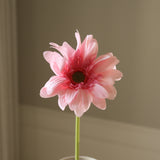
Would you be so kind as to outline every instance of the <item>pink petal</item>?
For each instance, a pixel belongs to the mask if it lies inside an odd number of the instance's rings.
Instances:
[[[104,87],[98,84],[95,84],[94,87],[91,88],[90,91],[92,93],[93,97],[104,99],[108,97],[108,93]]]
[[[120,70],[113,69],[109,69],[111,70],[108,70],[102,73],[104,81],[109,78],[110,78],[115,81],[119,81],[122,77],[123,76],[122,72],[118,71]]]
[[[104,70],[113,69],[115,66],[116,65],[119,63],[119,60],[114,56],[109,57],[107,54],[106,57],[102,56],[102,58],[100,55],[101,59],[99,57],[98,62],[95,62],[95,64],[92,70],[93,70],[94,73],[100,73],[104,71]]]
[[[101,76],[98,81],[99,81],[100,84],[113,85],[115,84],[115,81],[110,77],[103,77],[103,73],[102,72]]]
[[[52,97],[55,96],[62,88],[64,82],[65,84],[66,79],[63,77],[58,76],[54,76],[50,78],[42,89],[41,88],[40,95],[41,97],[46,98]]]
[[[61,75],[61,71],[64,65],[64,61],[61,55],[56,52],[49,51],[45,51],[44,53],[43,51],[43,55],[46,61],[49,63],[52,70],[56,75]]]
[[[50,43],[51,47],[56,49],[67,59],[68,59],[72,56],[73,56],[75,51],[67,42],[63,42],[62,46],[60,46],[57,44],[52,42]]]
[[[75,108],[79,108],[81,101],[81,94],[80,90],[78,90],[76,96],[75,97],[69,105],[70,110],[73,111],[77,109]],[[83,107],[82,108],[83,110]]]
[[[87,89],[83,89],[81,90],[82,102],[83,107],[84,105],[85,111],[85,112],[89,109],[92,99],[92,97],[90,93]]]
[[[48,95],[46,91],[46,88],[44,87],[42,87],[40,91],[40,96],[43,98],[47,98],[54,97],[52,95]]]
[[[89,92],[88,91],[88,90],[79,89],[77,94],[73,100],[69,105],[70,109],[73,110],[74,110],[74,111],[76,115],[76,116],[81,117],[85,111],[86,112],[89,108],[92,100],[92,98]]]
[[[76,50],[80,48],[81,44],[81,38],[79,33],[78,30],[75,32],[75,36],[77,41],[77,45]]]
[[[82,46],[81,51],[84,52],[84,55],[86,59],[92,59],[92,61],[95,57],[96,58],[98,51],[98,44],[95,38],[94,40],[92,35],[87,35],[84,41],[83,42],[81,48]]]
[[[86,111],[81,108],[81,107],[77,107],[74,111],[74,112],[77,117],[81,117],[85,112]]]
[[[77,91],[74,89],[67,89],[65,93],[65,100],[67,104],[71,103],[71,102],[75,97],[78,91]]]
[[[101,61],[104,60],[105,60],[113,56],[113,52],[112,54],[111,52],[100,56],[97,58],[96,57],[95,64],[96,64]]]
[[[94,97],[92,103],[98,108],[102,110],[105,110],[106,108],[106,100],[104,99],[102,99]]]
[[[66,101],[65,100],[65,95],[63,94],[59,94],[58,97],[58,103],[59,107],[63,110],[65,110],[65,108],[67,105]]]
[[[70,64],[75,70],[81,68],[84,63],[84,58],[82,52],[81,53],[79,49],[77,50],[76,51],[74,55],[74,57],[71,64]]]
[[[111,100],[115,99],[115,98],[117,94],[116,88],[112,85],[108,85],[104,84],[105,85],[101,84],[104,86],[108,93],[108,97],[107,98]]]
[[[75,97],[72,99],[72,102],[71,100],[69,104],[68,102],[69,106],[69,109],[72,111],[74,111],[78,105],[76,102],[77,100],[78,102],[78,97],[80,97],[80,93],[78,89],[75,93],[77,94],[73,96]],[[79,101],[80,101],[80,100],[79,99]]]

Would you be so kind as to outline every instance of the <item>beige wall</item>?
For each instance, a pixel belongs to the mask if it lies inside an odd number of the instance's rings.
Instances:
[[[42,52],[49,49],[49,42],[52,41],[60,44],[65,40],[75,47],[76,43],[75,42],[74,33],[77,28],[80,32],[83,39],[86,34],[93,34],[99,43],[99,54],[101,54],[112,51],[121,61],[118,67],[124,74],[124,78],[116,85],[118,92],[117,98],[113,101],[107,101],[108,105],[108,109],[105,111],[101,111],[93,107],[84,115],[91,115],[95,117],[110,119],[130,123],[158,128],[160,128],[160,119],[159,115],[160,111],[160,100],[159,95],[160,86],[159,82],[160,76],[159,64],[160,54],[160,1],[158,0],[102,0],[85,0],[81,1],[71,0],[60,1],[50,0],[18,0],[18,8],[19,60],[19,83],[20,103],[48,107],[59,110],[57,103],[57,98],[47,99],[41,99],[39,96],[39,90],[52,74],[48,64],[43,60]]]

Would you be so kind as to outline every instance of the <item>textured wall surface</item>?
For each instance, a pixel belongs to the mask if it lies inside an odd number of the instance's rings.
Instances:
[[[97,1],[89,0],[81,1],[69,0],[65,1],[45,0],[18,0],[18,30],[19,52],[19,83],[20,103],[40,106],[44,107],[48,107],[59,110],[57,103],[57,98],[47,99],[41,99],[39,96],[39,90],[49,78],[52,74],[48,64],[43,60],[42,52],[49,49],[49,45],[48,43],[52,41],[60,44],[64,41],[68,41],[75,49],[76,45],[74,35],[75,30],[78,29],[81,34],[83,39],[86,34],[93,34],[99,43],[99,55],[111,51],[120,59],[120,63],[117,67],[125,74],[122,80],[116,84],[118,91],[117,98],[113,101],[107,101],[108,105],[108,109],[105,111],[101,111],[93,107],[85,114],[99,118],[108,119],[152,127],[160,128],[160,120],[159,116],[160,110],[160,101],[159,94],[160,86],[159,82],[160,76],[159,64],[160,54],[160,29],[160,1],[156,0],[137,0],[133,1],[127,0],[123,0],[119,1],[115,0],[105,0]]]

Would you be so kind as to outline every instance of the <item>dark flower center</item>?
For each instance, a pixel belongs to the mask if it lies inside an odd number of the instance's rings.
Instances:
[[[75,71],[77,72],[74,72],[72,76],[72,80],[77,83],[84,82],[85,78],[85,77],[84,73],[80,71]]]

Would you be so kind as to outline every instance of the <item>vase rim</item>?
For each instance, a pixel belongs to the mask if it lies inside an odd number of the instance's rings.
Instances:
[[[87,156],[80,156],[81,159],[79,160],[97,160],[97,159]],[[59,159],[61,160],[74,160],[74,156],[68,156],[66,157]]]

